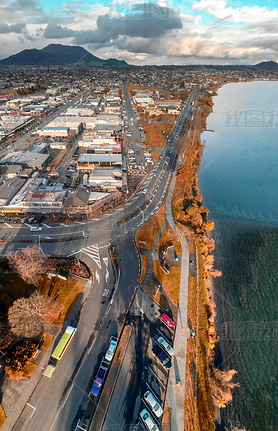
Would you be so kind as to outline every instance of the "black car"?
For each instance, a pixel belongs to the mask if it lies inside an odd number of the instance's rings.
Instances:
[[[157,357],[163,366],[168,370],[172,367],[172,363],[168,356],[163,351],[159,351],[161,352],[157,354],[156,353]]]

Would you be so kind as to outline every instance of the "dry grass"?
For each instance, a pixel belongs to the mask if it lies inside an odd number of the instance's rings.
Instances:
[[[166,430],[169,431],[172,429],[168,427],[171,427],[171,419],[172,409],[168,408],[170,407],[165,407],[164,410],[162,420],[162,431]]]
[[[22,370],[23,372],[22,378],[30,378],[34,373],[38,365],[32,362],[33,361],[28,361]]]
[[[44,335],[44,339],[43,343],[41,347],[47,350],[50,346],[51,345],[54,338],[53,335],[49,334],[50,333],[45,333]]]
[[[154,163],[156,163],[160,155],[160,152],[155,150],[152,150],[151,153]]]
[[[148,258],[147,256],[141,255],[141,268],[140,283],[142,283],[145,277],[146,272],[148,264],[149,259]]]
[[[167,274],[161,269],[160,265],[160,261],[156,260],[154,263],[153,270],[154,273],[161,284],[165,292],[171,301],[177,307],[179,302],[180,282],[181,270],[179,266],[172,266],[169,274]]]
[[[3,425],[6,420],[6,418],[7,418],[3,408],[0,404],[0,429],[1,429]]]
[[[165,220],[166,216],[166,206],[164,202],[160,209],[148,220],[139,228],[136,234],[136,242],[138,246],[145,249],[149,249],[151,248],[156,237],[159,231]]]
[[[165,246],[168,245],[173,244],[176,252],[178,254],[182,254],[182,249],[181,244],[178,238],[172,229],[170,225],[169,224],[163,232],[160,239],[158,247],[161,252]]]
[[[57,277],[49,278],[46,274],[42,280],[38,288],[41,291],[47,296],[51,298],[54,304],[53,308],[53,312],[51,316],[51,323],[57,325],[61,326],[74,303],[79,295],[83,290],[83,284],[71,279],[64,280]]]
[[[167,136],[170,132],[173,127],[173,124],[169,123],[155,124],[151,124],[147,121],[141,119],[141,120],[138,121],[138,125],[141,125],[144,129],[146,136],[147,145],[151,147],[163,147],[166,145],[167,141]]]

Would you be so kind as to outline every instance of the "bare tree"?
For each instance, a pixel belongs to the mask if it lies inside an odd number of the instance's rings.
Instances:
[[[43,254],[38,245],[28,246],[24,249],[18,250],[11,252],[6,256],[12,269],[18,273],[23,280],[29,284],[33,284],[37,285],[41,279],[42,275],[45,271],[44,264],[47,256]]]
[[[15,301],[8,311],[8,319],[12,332],[17,336],[26,338],[30,338],[39,336],[43,333],[45,324],[47,320],[48,316],[49,304],[49,299],[40,292],[36,290],[30,297],[26,298],[21,298]]]

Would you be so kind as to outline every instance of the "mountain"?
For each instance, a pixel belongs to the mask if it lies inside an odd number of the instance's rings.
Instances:
[[[266,69],[270,70],[274,69],[278,69],[278,63],[274,61],[264,61],[260,63],[255,65],[255,66],[253,67]]]
[[[0,67],[15,66],[68,66],[72,65],[87,66],[92,66],[125,67],[130,65],[123,60],[111,59],[105,60],[98,58],[82,47],[57,44],[51,44],[42,49],[27,49],[6,58],[0,61]]]

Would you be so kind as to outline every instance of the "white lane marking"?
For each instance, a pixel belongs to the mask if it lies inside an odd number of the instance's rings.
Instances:
[[[99,251],[99,247],[97,243],[96,245],[95,245],[88,247],[82,249],[82,252],[88,255],[97,265],[101,270],[101,263]]]
[[[25,223],[30,229],[32,226],[30,224],[26,223]]]
[[[64,402],[61,409],[63,409],[66,403],[73,388],[73,384],[70,389]]]
[[[33,411],[30,417],[31,419],[34,414],[36,410],[36,407],[33,406],[27,402],[26,405],[28,405],[31,409],[32,407]]]
[[[75,223],[82,224],[86,224],[83,222],[78,221]]]
[[[13,226],[12,226],[6,222],[4,224],[10,228],[13,228]]]
[[[103,261],[106,267],[108,267],[108,259],[109,258],[105,257],[104,256]]]
[[[109,278],[109,272],[107,267],[106,266],[105,278],[106,284],[108,282]]]
[[[98,272],[96,269],[95,273],[95,277],[98,283],[100,283],[100,277]]]
[[[44,223],[41,224],[47,228],[52,228],[50,226]]]
[[[59,224],[66,227],[69,225],[62,223]]]

